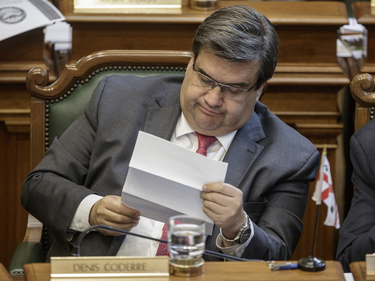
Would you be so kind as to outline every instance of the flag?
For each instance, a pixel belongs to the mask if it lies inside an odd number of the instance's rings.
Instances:
[[[330,169],[330,165],[327,157],[326,148],[324,148],[321,160],[320,168],[318,174],[318,179],[316,183],[315,190],[312,199],[317,203],[315,204],[320,205],[322,200],[328,209],[326,218],[324,224],[328,226],[333,226],[337,229],[340,228],[340,225],[338,209],[336,202],[332,183],[332,179]]]

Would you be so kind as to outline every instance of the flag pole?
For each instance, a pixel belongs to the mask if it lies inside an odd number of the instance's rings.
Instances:
[[[306,257],[298,260],[298,268],[304,271],[315,272],[321,271],[325,269],[326,265],[325,261],[314,256],[316,240],[318,226],[319,216],[321,201],[321,193],[323,178],[324,158],[327,154],[326,144],[324,144],[319,170],[319,174],[318,183],[319,184],[317,193],[319,194],[318,198],[313,199],[316,201],[317,208],[313,240],[311,256]]]
[[[317,208],[316,214],[315,227],[313,239],[313,243],[311,256],[314,257],[315,248],[318,225],[320,209],[321,201],[321,197],[320,200],[316,202]],[[323,173],[324,163],[323,159],[327,154],[326,144],[324,144],[319,171],[319,183],[320,187],[319,188],[319,192],[321,192],[323,180]]]
[[[315,227],[313,239],[312,249],[311,256],[314,257],[315,248],[317,232],[318,226],[320,205],[317,205],[317,210],[316,214]]]

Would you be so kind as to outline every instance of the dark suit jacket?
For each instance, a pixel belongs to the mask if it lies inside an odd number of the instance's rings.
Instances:
[[[170,139],[181,112],[179,94],[183,76],[165,76],[142,78],[127,76],[111,76],[105,78],[99,83],[83,113],[60,138],[56,138],[39,165],[28,176],[23,186],[22,203],[27,210],[52,230],[57,238],[52,250],[52,255],[62,255],[69,254],[68,227],[80,202],[88,195],[94,193],[102,195],[120,195],[127,173],[129,163],[139,129],[168,140]],[[315,147],[306,139],[271,113],[264,105],[258,102],[250,121],[238,131],[224,159],[229,164],[225,181],[243,190],[244,209],[255,224],[255,235],[242,257],[268,260],[289,259],[294,251],[303,227],[302,220],[308,196],[308,181],[315,180],[319,159],[319,154]],[[105,237],[97,233],[90,233],[82,245],[82,255],[115,255],[120,245],[122,238]],[[214,242],[220,229],[215,227],[213,235],[207,238],[206,245],[207,249],[219,251]],[[205,257],[208,261],[215,258]]]
[[[357,131],[352,137],[350,143],[350,155],[353,166],[353,170],[352,181],[355,187],[354,194],[348,215],[344,221],[339,233],[339,238],[337,254],[337,258],[343,265],[345,271],[349,271],[349,263],[356,261],[364,261],[366,254],[375,253],[375,120],[372,120]]]

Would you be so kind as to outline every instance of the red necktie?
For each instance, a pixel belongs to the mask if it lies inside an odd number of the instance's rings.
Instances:
[[[168,248],[168,244],[164,243],[159,243],[158,250],[157,248],[156,256],[169,256]],[[165,240],[168,241],[168,224],[164,224],[162,231],[162,233],[161,240]]]
[[[198,138],[198,148],[196,152],[202,155],[207,156],[207,149],[218,139],[214,136],[210,136],[202,135],[197,132],[195,132]],[[167,244],[163,243],[159,243],[159,245],[157,251],[156,256],[169,256],[169,254]],[[164,223],[161,239],[164,240],[168,240],[168,225]]]
[[[197,132],[195,132],[198,138],[198,148],[196,152],[202,155],[207,156],[207,149],[218,139],[214,136],[210,136],[202,135]]]

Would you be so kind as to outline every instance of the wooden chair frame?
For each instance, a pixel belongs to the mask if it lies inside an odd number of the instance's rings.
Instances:
[[[355,76],[350,85],[350,90],[353,97],[356,102],[355,115],[354,119],[355,121],[355,131],[361,128],[366,123],[374,118],[375,106],[375,102],[374,83],[374,78],[370,74],[366,73],[364,74],[359,74]]]
[[[76,64],[67,64],[62,74],[56,82],[51,85],[47,85],[48,81],[48,75],[47,71],[41,68],[34,68],[27,74],[26,85],[31,94],[31,126],[30,130],[31,150],[31,161],[30,166],[32,170],[41,160],[46,149],[48,149],[48,105],[51,103],[57,103],[68,97],[78,85],[86,83],[97,73],[114,69],[126,69],[149,70],[151,69],[168,71],[177,68],[183,71],[186,67],[192,55],[192,52],[174,51],[140,51],[134,50],[130,51],[122,50],[110,50],[108,51],[96,52],[79,60]]]

